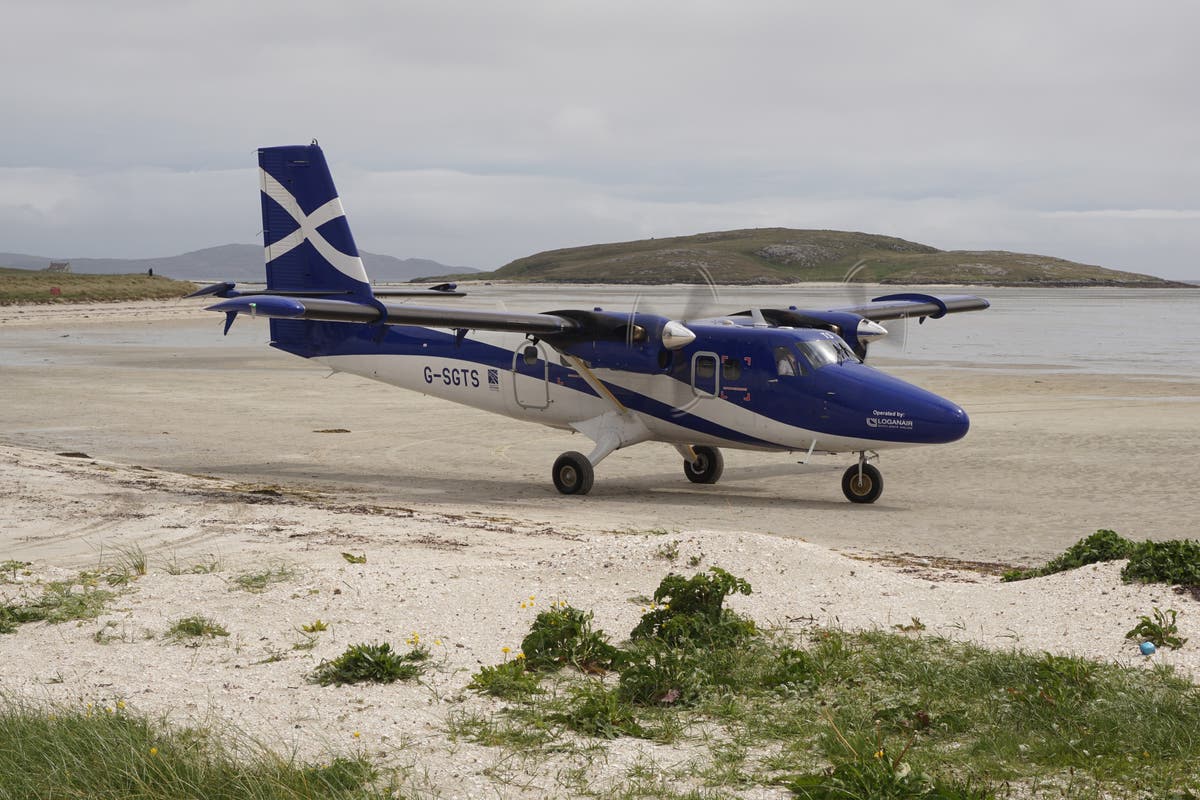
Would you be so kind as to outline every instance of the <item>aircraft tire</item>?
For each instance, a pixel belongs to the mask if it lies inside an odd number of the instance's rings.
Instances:
[[[554,485],[560,493],[568,495],[579,494],[587,494],[591,490],[594,480],[594,469],[589,460],[582,454],[574,451],[570,451],[560,455],[554,464],[552,474]]]
[[[883,480],[880,471],[874,466],[870,464],[862,464],[862,474],[860,480],[859,471],[859,466],[856,464],[847,469],[842,478],[842,489],[845,496],[850,502],[864,504],[874,503],[883,492]]]
[[[723,472],[723,457],[719,449],[706,446],[694,446],[693,450],[696,454],[697,462],[684,461],[684,473],[691,482],[701,484],[714,484],[719,480]]]

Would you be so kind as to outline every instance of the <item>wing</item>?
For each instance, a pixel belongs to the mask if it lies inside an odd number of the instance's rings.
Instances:
[[[833,312],[854,314],[873,321],[890,320],[912,317],[926,317],[937,319],[951,313],[983,310],[990,307],[990,303],[983,298],[971,295],[938,296],[916,293],[900,293],[873,298],[870,302],[857,306],[829,309]]]

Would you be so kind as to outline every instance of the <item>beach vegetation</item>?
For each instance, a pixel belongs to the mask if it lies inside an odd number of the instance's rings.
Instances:
[[[0,797],[7,798],[140,798],[156,800],[171,798],[205,798],[209,800],[342,800],[396,797],[398,779],[383,775],[361,754],[333,754],[318,764],[275,753],[237,731],[206,728],[174,728],[125,711],[123,701],[101,710],[91,706],[76,708],[51,707],[38,708],[9,701],[0,706]]]
[[[1177,649],[1187,642],[1186,638],[1179,637],[1176,621],[1177,613],[1176,609],[1169,609],[1164,612],[1155,606],[1152,613],[1153,617],[1146,615],[1140,616],[1138,624],[1124,635],[1126,639],[1142,642],[1151,642],[1157,648],[1169,647],[1171,649]]]
[[[352,564],[363,564],[367,563],[367,558],[365,553],[358,555],[347,552],[342,552],[341,555],[346,562]]]
[[[521,660],[529,671],[553,671],[567,665],[591,674],[611,669],[620,655],[618,649],[611,644],[604,632],[593,628],[593,614],[560,603],[546,611],[539,612],[521,644]]]
[[[0,582],[9,583],[17,582],[19,574],[30,575],[28,569],[32,564],[31,562],[13,559],[6,559],[0,562]]]
[[[18,600],[0,604],[0,633],[13,633],[20,624],[39,621],[56,624],[68,621],[94,619],[103,613],[107,602],[116,596],[114,592],[97,588],[95,578],[89,573],[83,572],[75,580],[53,581],[46,583],[40,596],[30,600]]]
[[[1200,540],[1185,539],[1158,542],[1148,541],[1137,544],[1129,555],[1129,562],[1122,572],[1122,579],[1128,582],[1151,583],[1191,586],[1200,586]]]
[[[1200,587],[1200,541],[1190,539],[1134,542],[1111,530],[1101,529],[1071,546],[1062,554],[1040,567],[1009,570],[1003,574],[1002,581],[1014,581],[1043,576],[1074,569],[1091,564],[1124,559],[1129,561],[1120,573],[1124,582],[1156,583]]]
[[[676,539],[659,545],[654,552],[655,557],[671,562],[676,561],[680,555],[680,540]]]
[[[176,556],[172,555],[171,559],[164,564],[164,570],[168,575],[203,574],[211,574],[219,572],[224,568],[220,559],[215,555],[209,555],[202,561],[187,565],[181,564]]]
[[[1101,529],[1078,541],[1062,554],[1040,567],[1025,569],[1016,569],[1005,572],[1001,578],[1005,581],[1014,581],[1043,576],[1074,569],[1091,564],[1124,559],[1129,557],[1135,546],[1134,542],[1109,529]]]
[[[312,674],[311,681],[323,686],[352,684],[363,682],[390,683],[400,680],[407,680],[418,676],[426,670],[430,651],[418,644],[406,653],[400,653],[392,649],[391,645],[386,643],[354,644],[335,659],[322,662]]]
[[[234,576],[229,580],[233,588],[251,592],[259,592],[263,591],[272,584],[284,582],[293,579],[296,575],[295,569],[289,565],[279,564],[259,570],[243,573]]]
[[[716,567],[691,578],[668,574],[613,666],[616,681],[568,672],[540,673],[505,664],[479,672],[471,688],[506,699],[511,705],[474,727],[471,740],[512,748],[512,730],[537,731],[541,746],[527,740],[521,757],[533,759],[535,747],[548,758],[566,733],[598,741],[629,736],[665,742],[682,740],[705,754],[688,763],[685,780],[702,781],[705,791],[737,793],[749,787],[785,786],[798,798],[945,798],[968,800],[1053,788],[1056,797],[1077,798],[1120,795],[1134,783],[1149,796],[1172,796],[1193,787],[1200,776],[1200,742],[1191,732],[1200,728],[1200,688],[1167,666],[1141,670],[1058,654],[993,650],[926,634],[916,622],[900,630],[850,632],[831,627],[796,631],[761,626],[723,606],[728,596],[750,593],[749,583]],[[653,767],[631,776],[625,787],[665,783],[675,776],[667,767]],[[1175,621],[1168,613],[1146,620],[1167,630]],[[486,686],[511,686],[519,680],[520,690],[486,691]]]
[[[473,676],[468,688],[480,693],[510,700],[521,700],[531,694],[541,692],[539,676],[525,668],[524,659],[511,659],[496,665],[484,666]]]
[[[671,572],[662,580],[652,596],[657,606],[646,613],[630,635],[633,640],[653,638],[671,645],[677,645],[685,641],[694,646],[726,645],[741,642],[755,634],[755,626],[753,622],[724,607],[725,598],[734,594],[750,595],[752,590],[749,583],[718,567],[713,567],[706,573],[697,573],[689,579]]]
[[[303,624],[300,627],[302,632],[311,634],[324,631],[328,629],[328,623],[325,622],[318,618],[311,623]]]
[[[189,640],[206,639],[229,636],[228,630],[220,623],[213,618],[200,615],[192,615],[175,620],[168,629],[166,636],[179,641]]]

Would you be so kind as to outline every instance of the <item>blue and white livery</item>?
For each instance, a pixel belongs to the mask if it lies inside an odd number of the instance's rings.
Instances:
[[[595,444],[590,453],[566,452],[552,468],[553,484],[564,494],[585,494],[593,487],[594,467],[615,450],[648,441],[672,444],[682,456],[685,476],[695,483],[716,483],[723,470],[721,447],[786,452],[857,454],[857,462],[843,474],[842,489],[851,502],[874,503],[882,490],[882,475],[870,461],[883,449],[957,441],[968,432],[968,416],[957,404],[863,364],[870,341],[888,333],[878,322],[912,317],[938,319],[949,313],[986,309],[988,302],[975,296],[889,295],[855,307],[833,309],[763,308],[686,322],[646,312],[569,309],[537,314],[387,302],[390,296],[460,297],[454,285],[385,292],[372,290],[321,149],[315,144],[259,149],[260,182],[267,281],[265,291],[238,291],[233,283],[214,284],[193,294],[224,298],[208,309],[226,314],[226,331],[239,314],[270,318],[271,346],[329,367],[496,413],[584,434]]]

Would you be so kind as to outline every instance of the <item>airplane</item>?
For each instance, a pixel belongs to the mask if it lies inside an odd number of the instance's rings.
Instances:
[[[564,495],[586,495],[593,487],[595,468],[613,451],[650,441],[672,444],[682,458],[685,477],[695,484],[716,484],[725,469],[721,448],[800,453],[853,454],[858,458],[842,475],[842,492],[851,503],[874,503],[883,492],[882,473],[873,463],[882,450],[957,441],[969,431],[969,417],[957,404],[864,364],[870,343],[888,334],[881,322],[915,317],[921,321],[990,307],[984,298],[903,293],[886,295],[855,306],[831,309],[755,308],[703,319],[676,319],[640,310],[570,309],[536,313],[411,303],[415,297],[462,297],[454,284],[386,291],[371,288],[322,149],[315,140],[311,144],[258,149],[266,279],[264,290],[239,291],[234,283],[215,283],[189,295],[222,299],[206,309],[225,314],[225,334],[239,315],[270,319],[270,346],[331,368],[510,417],[584,434],[594,445],[589,453],[563,452],[550,472],[555,488]]]

